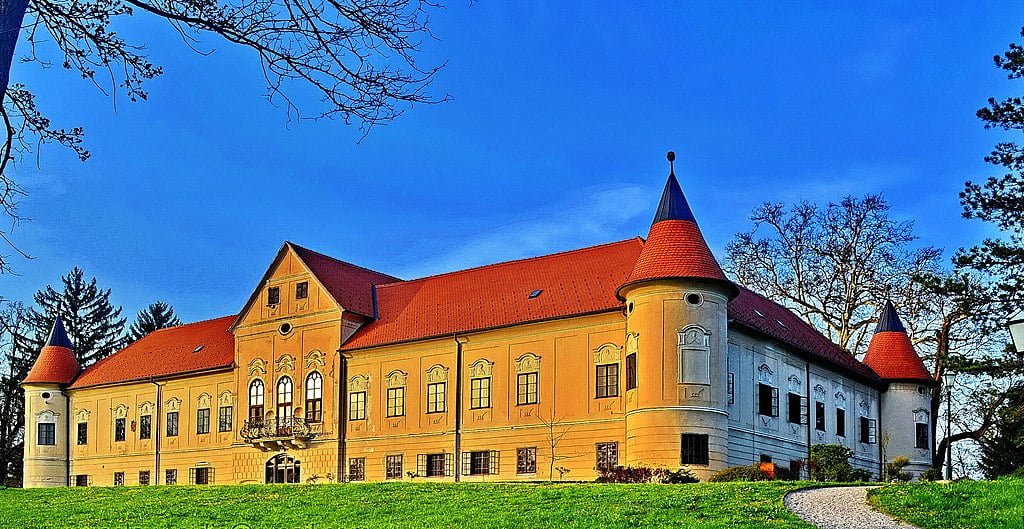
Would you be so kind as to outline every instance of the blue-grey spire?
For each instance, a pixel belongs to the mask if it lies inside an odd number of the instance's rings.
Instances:
[[[63,347],[68,349],[72,349],[72,345],[67,335],[66,330],[61,317],[58,315],[55,320],[50,334],[44,346],[50,346]]]
[[[902,323],[893,304],[887,300],[880,314],[875,333],[886,332],[897,332],[906,333],[906,329]]]
[[[657,223],[664,220],[687,220],[692,222],[696,222],[695,218],[689,205],[682,191],[674,172],[674,167],[675,153],[671,151],[667,154],[670,162],[670,174],[662,195],[653,223]]]

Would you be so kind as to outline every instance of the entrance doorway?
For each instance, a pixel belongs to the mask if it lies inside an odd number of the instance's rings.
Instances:
[[[300,483],[300,462],[286,454],[280,454],[270,459],[266,464],[266,483]]]

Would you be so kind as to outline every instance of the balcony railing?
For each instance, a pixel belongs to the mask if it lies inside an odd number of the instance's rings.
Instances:
[[[240,432],[241,437],[247,441],[259,447],[268,449],[289,448],[304,448],[309,441],[321,434],[321,424],[308,424],[302,417],[285,417],[283,418],[261,419],[252,419],[246,420]]]

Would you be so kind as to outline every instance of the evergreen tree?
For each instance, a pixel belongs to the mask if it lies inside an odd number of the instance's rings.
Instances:
[[[180,325],[181,322],[170,305],[161,301],[157,301],[138,313],[136,319],[129,328],[128,337],[129,342],[133,342],[156,330]]]
[[[27,311],[21,303],[9,303],[0,314],[0,485],[9,486],[20,486],[22,477],[24,394],[20,387],[20,383],[25,377],[31,367],[32,355],[27,353],[27,348],[19,343],[19,336],[24,336],[28,332]]]
[[[1024,468],[1024,386],[1017,386],[1009,391],[1007,401],[999,412],[994,426],[988,435],[984,436],[979,442],[981,453],[979,465],[987,478],[992,479],[1002,476],[1011,474]]]
[[[36,306],[27,311],[26,317],[31,330],[24,336],[20,337],[20,344],[34,359],[44,344],[57,314],[62,317],[69,337],[80,364],[83,368],[119,350],[125,343],[124,335],[126,319],[121,316],[122,308],[113,306],[109,299],[111,291],[98,288],[95,277],[87,281],[82,270],[76,267],[61,279],[63,288],[59,291],[48,285],[33,296]]]

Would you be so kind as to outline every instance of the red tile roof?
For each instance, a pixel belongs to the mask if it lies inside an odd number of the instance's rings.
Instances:
[[[372,293],[373,285],[402,281],[392,276],[354,265],[305,248],[293,243],[288,243],[335,300],[343,309],[368,317],[373,317],[373,304]]]
[[[70,388],[75,388],[148,379],[155,377],[204,371],[232,366],[234,359],[234,337],[228,330],[236,316],[228,316],[155,331],[116,353],[90,366],[76,379]]]
[[[728,305],[728,315],[731,320],[768,336],[774,338],[826,363],[854,373],[871,381],[878,381],[879,377],[869,367],[858,361],[855,357],[838,346],[788,309],[742,286],[738,286],[740,294]]]
[[[641,281],[670,278],[691,278],[710,279],[731,284],[714,257],[705,241],[697,224],[688,220],[662,220],[653,224],[643,250],[631,272],[620,289]]]
[[[866,365],[871,367],[883,379],[893,381],[907,381],[934,382],[923,362],[914,349],[909,337],[905,332],[893,331],[875,332],[871,340],[863,361]]]
[[[35,384],[44,383],[64,385],[70,383],[79,372],[80,368],[75,354],[67,347],[48,345],[42,348],[38,357],[22,384]]]
[[[497,264],[415,280],[377,286],[378,319],[365,325],[344,344],[343,349],[354,349],[545,320],[600,312],[621,310],[623,304],[614,296],[615,288],[627,277],[643,247],[641,238],[633,239],[551,255]],[[541,294],[531,299],[529,294],[539,290]]]

